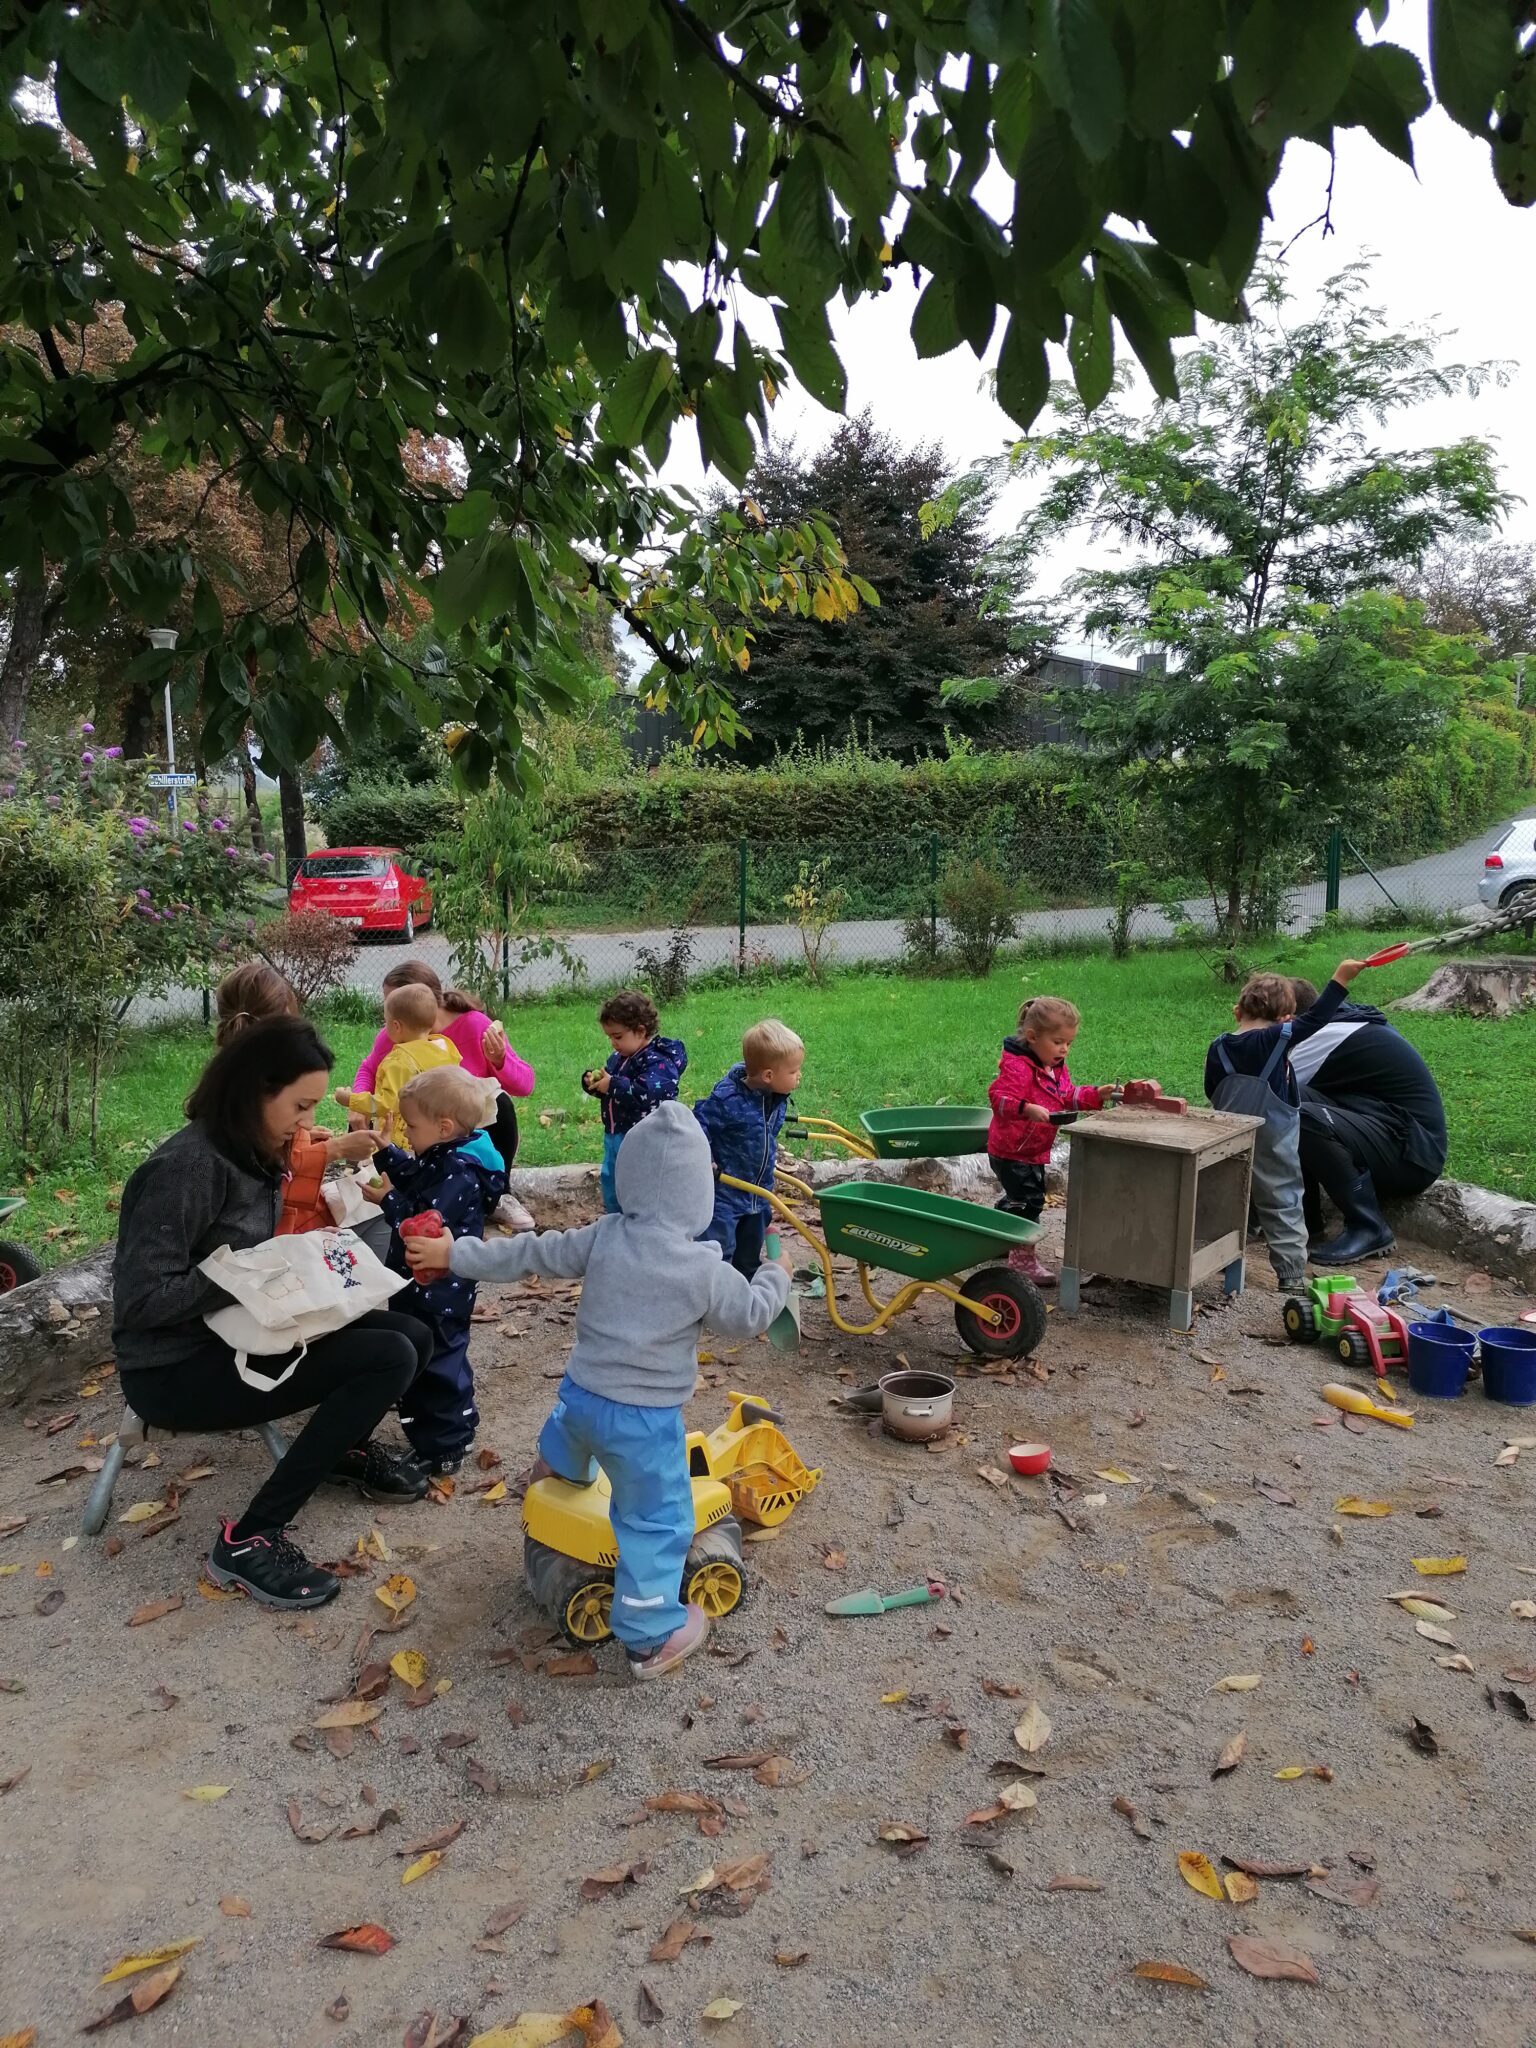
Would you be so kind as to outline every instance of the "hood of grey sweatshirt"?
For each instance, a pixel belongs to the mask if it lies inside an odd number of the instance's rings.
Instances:
[[[613,1401],[640,1406],[683,1406],[696,1382],[698,1337],[705,1326],[723,1336],[748,1338],[766,1331],[789,1299],[789,1276],[776,1264],[764,1263],[750,1283],[724,1261],[718,1245],[696,1241],[714,1213],[715,1187],[708,1140],[689,1107],[668,1100],[625,1134],[616,1162],[616,1189],[622,1210],[583,1228],[484,1241],[457,1239],[452,1250],[452,1271],[466,1278],[508,1280],[535,1275],[584,1279],[567,1373],[577,1386]]]

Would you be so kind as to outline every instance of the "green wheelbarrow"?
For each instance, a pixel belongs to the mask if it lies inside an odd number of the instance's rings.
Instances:
[[[950,1106],[875,1109],[860,1114],[861,1136],[826,1118],[792,1115],[785,1127],[784,1136],[791,1141],[834,1144],[855,1157],[870,1160],[878,1158],[931,1158],[985,1152],[992,1112],[986,1107]]]
[[[910,1307],[926,1292],[938,1293],[953,1304],[958,1336],[978,1357],[1015,1359],[1031,1354],[1045,1337],[1046,1308],[1036,1287],[1004,1262],[1011,1251],[1035,1241],[1040,1225],[1016,1215],[913,1187],[867,1182],[844,1183],[817,1192],[781,1169],[778,1175],[802,1200],[819,1204],[822,1237],[802,1223],[777,1193],[722,1173],[722,1183],[765,1198],[783,1227],[795,1231],[811,1248],[824,1274],[828,1315],[835,1328],[846,1334],[872,1334]],[[837,1302],[833,1258],[840,1255],[856,1262],[861,1290],[874,1315],[864,1323],[846,1320]],[[875,1294],[870,1270],[885,1269],[905,1280],[887,1301]]]

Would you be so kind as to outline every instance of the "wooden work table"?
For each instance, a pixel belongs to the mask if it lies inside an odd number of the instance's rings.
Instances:
[[[1194,1288],[1219,1273],[1226,1295],[1242,1292],[1252,1159],[1259,1118],[1193,1108],[1182,1115],[1122,1107],[1083,1116],[1063,1131],[1071,1148],[1064,1259],[1059,1282],[1059,1305],[1069,1315],[1079,1310],[1081,1279],[1086,1275],[1145,1284],[1168,1292],[1171,1327],[1183,1331],[1192,1327]]]

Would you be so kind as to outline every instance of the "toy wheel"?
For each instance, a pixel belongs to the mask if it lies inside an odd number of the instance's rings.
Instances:
[[[41,1277],[43,1268],[30,1250],[17,1242],[0,1240],[0,1293],[8,1292]]]
[[[579,1648],[595,1647],[611,1636],[612,1572],[572,1559],[529,1538],[525,1540],[525,1575],[537,1602],[569,1642]]]
[[[696,1537],[687,1555],[681,1592],[683,1600],[698,1605],[714,1620],[735,1611],[745,1597],[746,1585],[742,1560],[742,1539],[739,1525],[733,1517],[726,1517]]]
[[[1286,1301],[1283,1312],[1284,1327],[1288,1338],[1295,1343],[1312,1343],[1317,1341],[1318,1333],[1310,1304],[1299,1299],[1293,1298]]]
[[[1361,1332],[1351,1329],[1341,1331],[1336,1340],[1337,1355],[1344,1364],[1359,1368],[1368,1368],[1372,1365],[1369,1348]]]
[[[1046,1308],[1035,1285],[1007,1267],[993,1267],[975,1273],[963,1283],[965,1293],[995,1313],[999,1320],[988,1326],[972,1310],[959,1303],[955,1309],[956,1330],[967,1347],[980,1357],[1017,1358],[1032,1354],[1046,1334]]]

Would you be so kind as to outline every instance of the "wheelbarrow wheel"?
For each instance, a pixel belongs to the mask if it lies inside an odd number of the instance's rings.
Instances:
[[[41,1277],[43,1267],[29,1249],[19,1243],[0,1239],[0,1293],[11,1291]]]
[[[736,1518],[728,1516],[697,1535],[687,1554],[681,1591],[682,1600],[698,1605],[714,1621],[738,1609],[746,1594],[741,1531]]]
[[[962,1303],[955,1306],[955,1322],[960,1339],[978,1356],[989,1358],[1020,1358],[1031,1354],[1045,1338],[1047,1321],[1045,1305],[1035,1285],[1007,1267],[993,1267],[975,1273],[962,1283],[966,1295],[992,1311],[998,1320],[988,1324]]]
[[[612,1633],[611,1614],[613,1579],[612,1572],[568,1557],[531,1538],[525,1538],[524,1574],[537,1603],[570,1644],[578,1648],[592,1648],[607,1640]]]

